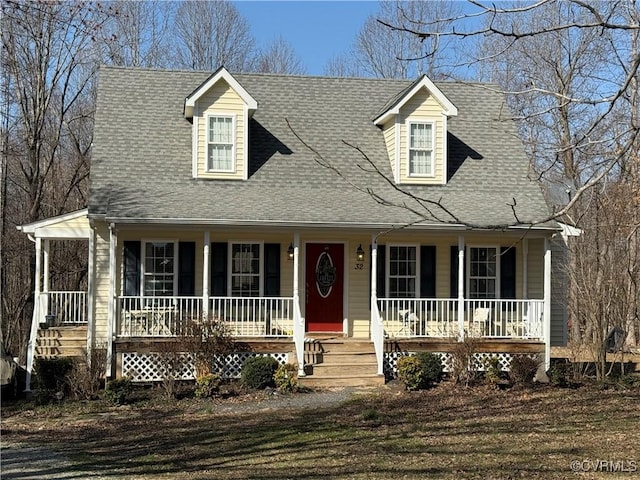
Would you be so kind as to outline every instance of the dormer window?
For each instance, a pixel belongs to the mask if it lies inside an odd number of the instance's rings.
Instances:
[[[233,172],[235,169],[234,153],[235,139],[235,133],[234,117],[230,115],[211,115],[207,117],[208,126],[207,129],[208,134],[207,153],[207,167],[208,171],[221,172]]]
[[[429,122],[409,122],[409,143],[408,147],[409,171],[409,176],[434,176],[434,131],[435,131],[433,123]]]

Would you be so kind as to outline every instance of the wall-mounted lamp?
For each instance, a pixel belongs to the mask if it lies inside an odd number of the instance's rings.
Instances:
[[[292,243],[291,242],[287,250],[288,258],[289,260],[293,260],[294,256],[294,248]]]
[[[363,249],[361,244],[360,244],[356,251],[356,255],[357,261],[361,262],[364,261],[364,257],[365,253]]]

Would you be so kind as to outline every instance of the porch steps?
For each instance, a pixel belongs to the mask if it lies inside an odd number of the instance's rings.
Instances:
[[[307,366],[307,376],[299,378],[299,382],[304,386],[308,387],[325,388],[339,386],[375,386],[385,384],[384,376],[377,375],[377,363],[373,343],[369,341],[349,338],[337,337],[319,338],[313,337],[308,339],[305,345],[305,362]]]
[[[64,327],[51,327],[47,329],[39,329],[36,340],[35,354],[36,358],[67,357],[84,357],[86,348],[87,336],[87,326],[66,326]]]

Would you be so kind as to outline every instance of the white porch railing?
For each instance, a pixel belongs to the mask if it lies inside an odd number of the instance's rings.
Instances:
[[[472,337],[508,338],[517,339],[543,339],[543,300],[463,300],[464,309],[463,325],[465,333]],[[458,299],[386,299],[378,299],[379,314],[382,319],[386,336],[401,338],[432,337],[441,338],[458,338],[459,328]]]
[[[38,322],[44,322],[46,314],[54,316],[53,321],[53,325],[61,326],[70,325],[79,325],[87,323],[87,311],[86,292],[82,291],[51,291],[40,293],[41,317]]]
[[[177,335],[184,331],[187,320],[197,320],[202,318],[202,297],[137,297],[127,296],[118,298],[119,304],[118,310],[120,314],[117,335],[122,336],[149,337],[165,337]]]
[[[292,337],[294,329],[293,297],[210,297],[209,302],[209,312],[217,318],[225,322],[234,336],[253,337]]]

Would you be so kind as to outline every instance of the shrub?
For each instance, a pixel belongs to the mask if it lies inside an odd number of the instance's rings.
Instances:
[[[398,377],[404,384],[407,389],[411,391],[422,388],[423,382],[423,373],[420,361],[414,356],[403,356],[398,359],[397,365],[398,373]]]
[[[57,399],[60,400],[69,392],[69,385],[67,377],[73,368],[73,359],[62,357],[56,358],[39,358],[36,362],[34,369],[36,381],[36,403],[41,404],[45,404],[50,403]]]
[[[133,389],[132,383],[127,377],[106,382],[105,395],[107,399],[116,405],[123,405],[130,402]]]
[[[274,375],[279,366],[279,362],[272,357],[268,356],[256,356],[248,359],[243,363],[241,373],[241,380],[243,385],[252,389],[262,389],[275,386],[274,379]]]
[[[524,355],[514,355],[511,360],[509,376],[513,382],[517,384],[528,384],[532,383],[536,373],[541,364],[541,359],[537,356],[532,358],[532,357]]]
[[[474,361],[474,356],[478,349],[478,340],[465,336],[462,342],[456,342],[453,347],[452,354],[452,366],[451,373],[452,377],[456,383],[462,383],[466,386],[476,380],[477,374],[477,370]]]
[[[501,378],[502,368],[501,370],[500,359],[496,356],[490,356],[484,360],[483,365],[485,374],[484,377],[486,383],[490,385],[496,385],[500,382]]]
[[[274,375],[275,384],[279,391],[286,393],[292,393],[298,391],[297,370],[297,365],[287,363],[279,366]]]
[[[555,386],[565,387],[569,384],[573,369],[570,362],[553,362],[547,372],[546,371],[548,377],[551,384]]]
[[[443,372],[443,367],[441,357],[435,353],[429,352],[421,352],[415,355],[419,361],[423,371],[423,379],[429,387],[432,384],[437,383],[441,380]]]
[[[86,352],[83,359],[74,359],[73,367],[68,376],[68,380],[71,391],[77,399],[89,400],[96,399],[101,388],[106,366],[106,348],[102,347],[96,347],[91,350],[91,355]]]
[[[216,374],[208,374],[197,377],[196,381],[195,395],[199,398],[210,398],[216,395],[219,391],[221,383],[221,377]]]

